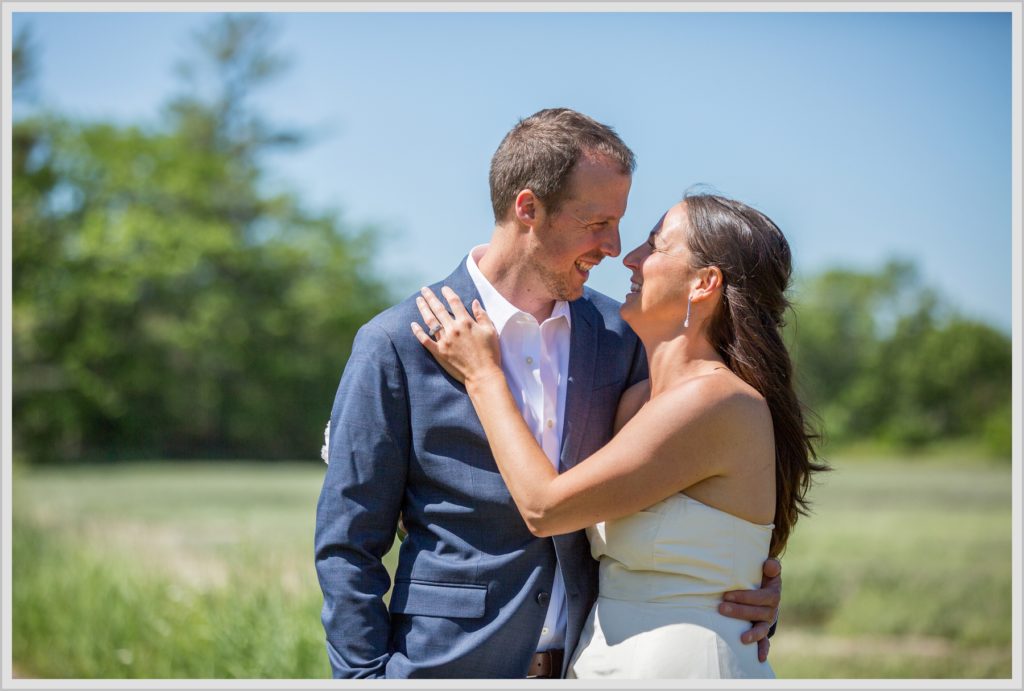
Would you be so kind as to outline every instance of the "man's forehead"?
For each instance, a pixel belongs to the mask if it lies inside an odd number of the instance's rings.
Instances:
[[[617,199],[604,195],[583,194],[579,196],[573,196],[566,201],[572,206],[574,215],[585,218],[588,222],[619,219],[625,214],[627,198]]]
[[[574,165],[569,174],[569,187],[575,191],[581,186],[585,189],[590,184],[596,183],[600,184],[612,181],[616,183],[625,182],[631,186],[632,176],[630,171],[624,170],[619,163],[606,156],[598,156],[596,157],[581,157]]]

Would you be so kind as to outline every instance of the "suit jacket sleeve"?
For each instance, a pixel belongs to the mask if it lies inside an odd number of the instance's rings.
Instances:
[[[381,561],[393,544],[407,476],[410,440],[406,379],[393,343],[385,330],[371,323],[358,332],[331,411],[329,462],[317,509],[315,544],[315,563],[324,599],[322,620],[326,633],[328,655],[334,678],[384,677],[389,656],[390,620],[383,599],[391,580]]]

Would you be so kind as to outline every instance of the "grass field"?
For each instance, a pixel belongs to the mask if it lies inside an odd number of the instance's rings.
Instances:
[[[211,464],[170,462],[36,470],[15,466],[13,518],[13,661],[19,675],[55,678],[319,678],[329,676],[319,618],[320,594],[312,564],[314,509],[324,466],[317,464]],[[772,643],[771,660],[779,677],[844,678],[1008,678],[1011,672],[1011,492],[1009,463],[880,460],[832,458],[836,470],[813,492],[816,514],[800,522],[784,559],[784,593],[780,628]]]

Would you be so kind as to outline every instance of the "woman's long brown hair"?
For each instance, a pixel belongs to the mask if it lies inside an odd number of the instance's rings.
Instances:
[[[804,409],[794,390],[792,363],[781,334],[785,311],[791,306],[785,295],[790,283],[792,271],[790,246],[779,228],[764,214],[740,202],[711,194],[693,194],[684,199],[689,222],[688,245],[694,256],[695,268],[718,266],[723,276],[722,300],[709,321],[707,331],[710,341],[730,369],[759,392],[766,400],[773,422],[776,453],[776,508],[770,554],[775,557],[781,554],[799,516],[807,514],[809,506],[806,494],[811,484],[811,472],[829,470],[828,465],[818,462],[815,444],[819,437],[806,423]]]

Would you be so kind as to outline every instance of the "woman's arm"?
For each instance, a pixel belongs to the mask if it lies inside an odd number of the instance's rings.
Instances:
[[[650,379],[645,379],[638,382],[624,391],[620,399],[613,427],[613,434],[617,434],[627,422],[633,418],[650,397]]]
[[[558,475],[533,437],[516,406],[500,367],[496,330],[478,303],[474,301],[475,320],[470,316],[455,293],[445,287],[444,293],[452,310],[451,316],[434,294],[424,289],[421,311],[428,325],[440,324],[444,329],[434,341],[417,325],[413,325],[414,334],[450,373],[463,380],[489,441],[503,479],[532,533],[540,536],[567,533],[601,521],[635,513],[695,483],[721,473],[723,454],[708,451],[748,443],[738,425],[730,424],[745,401],[722,388],[719,377],[697,378],[678,390],[666,393],[647,403],[606,446],[570,470]]]
[[[610,444],[589,459],[558,476],[529,431],[509,392],[500,364],[500,351],[496,331],[476,300],[472,307],[477,318],[474,322],[452,290],[442,289],[456,316],[449,315],[431,291],[424,289],[418,304],[427,326],[443,325],[446,329],[436,342],[417,324],[412,324],[413,333],[451,375],[466,383],[476,410],[482,422],[503,479],[531,531],[539,537],[569,532],[605,519],[629,515],[718,472],[718,464],[711,460],[713,443],[726,444],[734,451],[750,441],[743,437],[756,425],[726,425],[736,414],[735,408],[746,406],[738,420],[750,415],[749,403],[733,397],[720,405],[714,402],[727,398],[710,377],[689,388],[677,411],[664,395],[645,406],[641,383],[627,391],[640,412],[621,406],[615,423],[623,427]],[[777,618],[781,591],[780,564],[771,558],[764,565],[765,576],[760,590],[728,592],[728,602],[721,605],[722,615],[759,623],[742,635],[743,643],[758,642],[760,660],[767,659],[767,629]],[[690,429],[686,419],[667,420],[699,401],[702,394],[709,398],[706,425],[687,440],[665,438],[664,429],[675,425],[680,433]],[[658,461],[645,462],[649,454],[665,451]],[[687,412],[694,421],[702,417],[700,413]]]

